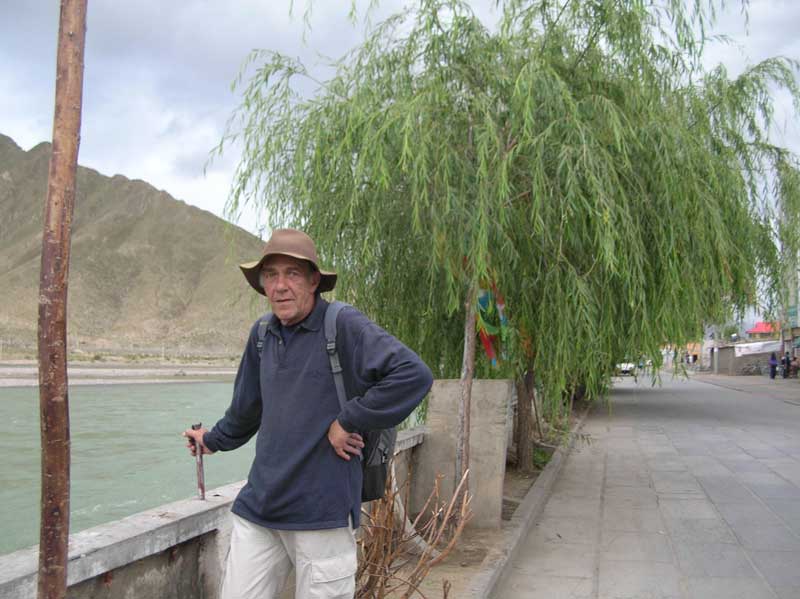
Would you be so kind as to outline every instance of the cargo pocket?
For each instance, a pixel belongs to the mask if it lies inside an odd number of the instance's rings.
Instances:
[[[353,597],[355,590],[355,575],[357,567],[357,557],[354,551],[328,558],[311,561],[311,581],[310,596],[314,599],[349,599]]]

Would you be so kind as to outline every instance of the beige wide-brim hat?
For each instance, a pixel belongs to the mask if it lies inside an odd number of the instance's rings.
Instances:
[[[257,261],[241,264],[239,266],[248,282],[259,294],[266,295],[261,282],[261,273],[262,265],[269,256],[279,254],[309,261],[316,270],[320,272],[321,278],[318,289],[319,293],[332,290],[335,286],[337,278],[337,273],[325,271],[319,268],[315,244],[309,236],[301,231],[293,229],[275,229],[264,248],[262,257]]]

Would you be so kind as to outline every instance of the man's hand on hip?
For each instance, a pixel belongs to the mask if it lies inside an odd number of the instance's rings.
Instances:
[[[343,459],[349,461],[352,455],[360,456],[364,443],[360,434],[347,432],[340,424],[338,420],[334,420],[330,426],[327,435],[329,441],[337,455]]]

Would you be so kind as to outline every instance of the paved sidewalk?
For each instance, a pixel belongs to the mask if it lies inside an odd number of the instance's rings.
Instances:
[[[741,392],[721,385],[737,377],[716,377],[713,384],[673,379],[665,374],[662,388],[625,379],[614,387],[610,411],[598,405],[583,427],[591,443],[579,443],[571,454],[539,521],[531,530],[510,572],[494,595],[496,599],[800,599],[800,406],[773,394],[767,378]]]

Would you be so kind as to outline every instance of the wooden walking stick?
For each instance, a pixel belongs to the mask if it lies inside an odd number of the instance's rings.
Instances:
[[[205,491],[204,472],[203,459],[202,446],[193,439],[191,440],[195,448],[198,495],[201,500],[205,500]],[[191,426],[191,430],[198,430],[202,427],[202,423],[198,423]]]

